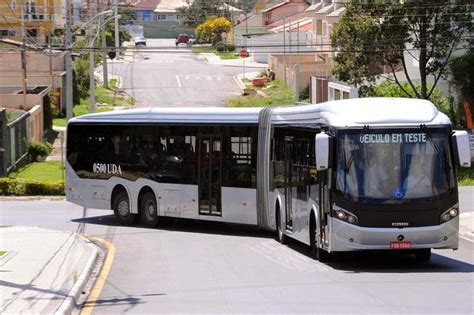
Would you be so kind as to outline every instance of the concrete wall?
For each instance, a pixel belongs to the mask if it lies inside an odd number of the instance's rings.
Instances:
[[[297,88],[302,91],[308,87],[310,83],[310,77],[315,76],[326,77],[330,75],[331,66],[321,61],[315,61],[315,54],[311,54],[294,55],[269,55],[269,68],[273,69],[277,79],[283,80],[288,87],[295,93]],[[299,65],[299,71],[295,71],[295,65]]]
[[[267,63],[269,54],[274,53],[272,54],[278,53],[282,54],[286,52],[295,54],[299,52],[300,53],[308,52],[313,50],[313,48],[306,46],[311,44],[311,32],[282,32],[280,33],[274,33],[262,35],[257,35],[249,37],[247,40],[248,51],[255,61],[263,63]]]
[[[0,94],[0,107],[18,109],[29,110],[35,106],[39,105],[43,106],[43,98],[46,94],[50,92],[50,87],[38,94],[27,94],[27,105],[25,106],[23,105],[24,101],[22,93],[18,94]]]
[[[34,51],[28,51],[26,54],[26,67],[29,74],[35,72],[50,72],[50,59],[47,54]],[[5,51],[0,53],[0,72],[16,72],[21,70],[21,55],[20,51]],[[63,53],[59,53],[51,56],[52,66],[52,71],[64,71],[64,57]]]
[[[42,142],[44,134],[44,121],[43,106],[37,105],[28,111],[30,115],[29,115],[27,119],[28,131],[28,139],[38,142]]]

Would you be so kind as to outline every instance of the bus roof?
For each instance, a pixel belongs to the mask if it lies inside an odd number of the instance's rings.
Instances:
[[[237,108],[215,107],[155,107],[151,108],[145,108],[126,110],[121,110],[101,113],[89,114],[72,119],[70,123],[132,123],[136,122],[145,123],[204,123],[216,124],[220,123],[251,124],[257,124],[259,115],[261,108]]]
[[[399,98],[358,98],[354,99],[341,100],[309,105],[280,107],[272,109],[272,122],[276,124],[301,123],[305,123],[318,122],[322,124],[337,127],[361,127],[365,125],[382,126],[404,126],[424,124],[429,125],[447,125],[451,124],[449,118],[438,110],[430,101],[417,99]]]
[[[438,110],[432,103],[426,100],[402,98],[359,98],[353,99],[333,101],[317,104],[275,107],[271,108],[272,124],[312,124],[317,123],[337,127],[361,127],[365,125],[380,126],[410,126],[422,124],[431,125],[451,125],[449,118]],[[131,123],[138,122],[142,123],[205,124],[257,124],[262,107],[254,108],[202,107],[153,107],[128,110],[123,110],[85,115],[72,119],[70,123]]]

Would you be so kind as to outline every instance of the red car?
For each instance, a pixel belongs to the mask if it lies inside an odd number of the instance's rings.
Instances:
[[[180,43],[184,43],[187,44],[189,41],[189,35],[185,34],[181,34],[177,36],[176,39],[175,43],[177,47]]]

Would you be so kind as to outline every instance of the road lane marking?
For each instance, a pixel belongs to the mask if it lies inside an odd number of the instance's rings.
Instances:
[[[86,301],[84,303],[80,313],[82,315],[91,315],[95,305],[105,284],[105,282],[109,273],[114,259],[115,253],[115,246],[107,240],[83,234],[82,235],[92,241],[96,241],[104,245],[107,249],[107,253],[104,264],[100,273],[97,279],[94,287]]]
[[[176,75],[176,77],[178,84],[179,88],[182,88],[181,82],[178,75]]]

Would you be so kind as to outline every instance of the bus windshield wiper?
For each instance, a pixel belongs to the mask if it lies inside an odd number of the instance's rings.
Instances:
[[[425,124],[420,124],[420,129],[426,134],[438,157],[443,166],[443,168],[445,172],[446,179],[449,185],[450,182],[449,177],[450,179],[449,172],[451,168],[448,162],[448,158],[445,149],[442,150],[438,144],[433,138],[432,134],[431,133]]]
[[[351,153],[351,154],[348,160],[346,158],[346,150],[344,150],[344,170],[345,174],[348,174],[355,157],[355,153],[359,151],[360,149],[360,143]],[[368,125],[364,125],[363,129],[361,131],[358,136],[359,136],[360,139],[360,136],[368,132],[369,128],[369,126]]]

